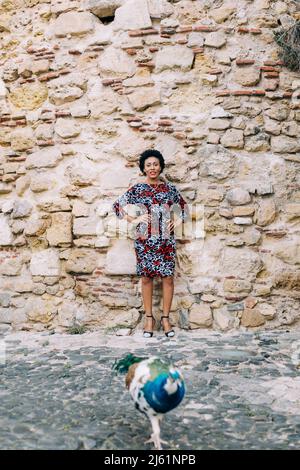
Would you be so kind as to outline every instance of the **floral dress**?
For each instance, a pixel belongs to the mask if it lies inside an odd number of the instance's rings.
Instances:
[[[178,212],[183,221],[188,217],[188,207],[185,201],[179,192],[173,184],[166,182],[156,184],[138,183],[132,186],[121,196],[114,202],[112,208],[119,219],[123,218],[125,214],[124,207],[129,204],[136,205],[139,209],[140,214],[149,214],[151,218],[149,223],[141,222],[137,225],[134,245],[137,263],[136,270],[137,275],[149,277],[156,277],[173,276],[174,274],[176,251],[176,242],[174,234],[174,230],[169,231],[167,227],[167,222],[172,217],[172,212]]]

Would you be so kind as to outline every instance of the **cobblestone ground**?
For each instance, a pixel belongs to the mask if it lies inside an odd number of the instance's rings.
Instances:
[[[167,339],[158,331],[153,339],[143,339],[139,331],[133,336],[121,337],[95,332],[80,335],[37,333],[33,334],[24,332],[6,335],[0,342],[2,349],[0,372],[0,412],[1,418],[0,449],[152,449],[151,444],[143,444],[150,436],[150,425],[146,417],[137,411],[124,384],[124,377],[112,374],[111,367],[115,359],[130,351],[143,356],[156,354],[170,358],[181,368],[185,378],[187,389],[186,397],[179,407],[166,415],[162,423],[162,438],[169,442],[169,449],[300,449],[300,331],[250,332],[227,334],[180,331],[173,340]],[[4,356],[4,342],[6,347],[6,360]]]

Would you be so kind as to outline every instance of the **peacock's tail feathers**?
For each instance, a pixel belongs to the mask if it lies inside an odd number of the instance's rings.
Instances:
[[[145,357],[138,357],[134,355],[130,353],[120,359],[115,361],[112,367],[112,369],[119,373],[127,373],[131,365],[142,361],[146,359]]]

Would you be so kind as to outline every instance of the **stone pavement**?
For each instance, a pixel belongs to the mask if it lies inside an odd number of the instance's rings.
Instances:
[[[300,449],[300,331],[267,331],[223,333],[199,331],[178,331],[174,339],[166,339],[161,332],[155,332],[155,338],[145,340],[139,331],[132,336],[105,335],[101,332],[90,332],[80,335],[18,332],[1,338],[0,343],[0,412],[1,418],[0,449],[101,449],[118,450],[152,449],[151,445],[143,443],[150,436],[150,424],[145,416],[137,411],[124,384],[124,377],[112,374],[111,367],[115,359],[130,351],[138,355],[146,356],[156,354],[170,358],[180,367],[185,378],[187,390],[186,397],[180,406],[166,415],[162,423],[162,438],[169,442],[169,449]]]

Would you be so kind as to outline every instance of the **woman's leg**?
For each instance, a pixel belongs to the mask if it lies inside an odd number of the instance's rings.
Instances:
[[[153,329],[153,323],[154,323],[151,317],[147,317],[146,315],[151,315],[152,313],[152,307],[153,285],[153,278],[145,277],[147,276],[142,276],[142,294],[144,306],[145,314],[145,322],[144,329],[147,331],[152,331]]]
[[[174,280],[173,276],[165,276],[167,277],[162,277],[163,295],[163,316],[169,316],[169,314],[171,307],[173,297],[174,289]],[[171,329],[171,326],[168,318],[162,318],[162,325],[164,329],[165,333]]]

